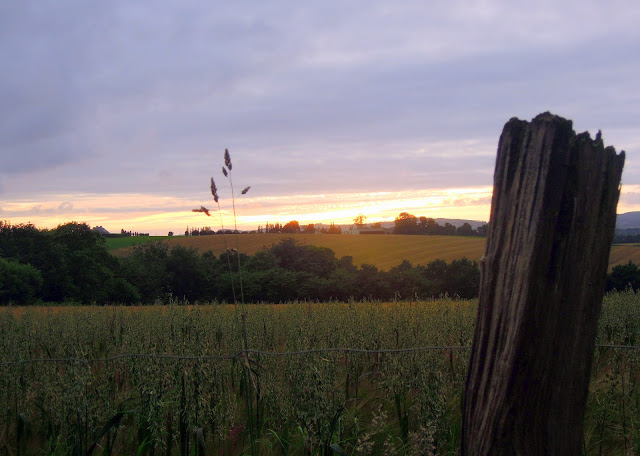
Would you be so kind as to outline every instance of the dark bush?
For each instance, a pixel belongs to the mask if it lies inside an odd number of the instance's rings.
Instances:
[[[43,282],[41,273],[33,266],[12,261],[0,258],[0,304],[5,305],[9,304],[26,305],[33,304],[38,298],[40,294]]]

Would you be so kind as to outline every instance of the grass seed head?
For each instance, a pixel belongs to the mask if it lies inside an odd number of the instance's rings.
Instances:
[[[232,169],[232,165],[229,152],[228,149],[225,149],[224,159],[226,167],[231,171]]]
[[[247,193],[249,191],[250,187],[251,186],[248,186],[242,190],[241,194],[243,195]]]
[[[223,165],[222,170],[222,171],[225,177],[228,177],[228,173],[225,167]]]
[[[217,192],[217,188],[215,183],[213,177],[211,177],[211,192],[215,202],[218,203],[219,199]]]

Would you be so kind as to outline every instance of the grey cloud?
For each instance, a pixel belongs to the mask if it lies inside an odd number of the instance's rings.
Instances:
[[[447,199],[443,200],[443,206],[465,207],[472,206],[481,206],[486,205],[491,203],[491,197],[484,197],[482,198],[461,198]]]
[[[160,212],[167,213],[187,213],[191,211],[192,206],[166,207],[160,206],[146,207],[148,206],[128,207],[123,208],[121,207],[74,207],[73,204],[67,202],[55,207],[44,208],[42,204],[34,205],[28,209],[18,210],[12,210],[0,209],[0,213],[6,217],[13,217],[17,218],[22,217],[67,214],[82,214],[86,213],[101,214],[145,213],[156,213]]]
[[[144,5],[121,1],[92,4],[63,0],[53,3],[5,2],[0,8],[0,61],[12,63],[0,75],[0,170],[12,191],[149,192],[196,196],[207,190],[206,181],[218,170],[224,146],[238,154],[238,180],[268,194],[284,194],[291,191],[368,190],[492,184],[493,156],[502,126],[512,115],[527,119],[546,109],[576,119],[576,128],[607,128],[613,126],[635,128],[640,121],[637,86],[639,42],[640,9],[633,0],[605,7],[593,2],[539,3],[523,8],[509,2],[403,2],[395,6],[385,2],[259,3],[155,2],[152,15]],[[439,141],[460,141],[475,139],[483,146],[479,157],[460,149],[431,155],[427,144]],[[413,156],[419,148],[425,148],[425,156]]]

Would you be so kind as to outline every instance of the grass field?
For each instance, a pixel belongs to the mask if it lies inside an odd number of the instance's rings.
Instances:
[[[337,445],[347,454],[395,455],[460,454],[460,398],[466,374],[467,351],[441,350],[379,354],[335,352],[320,352],[283,356],[252,353],[249,360],[199,358],[238,352],[244,346],[241,313],[232,306],[170,306],[126,307],[0,308],[0,361],[46,358],[117,358],[85,365],[77,361],[1,365],[0,373],[0,453],[29,455],[54,454],[148,455],[217,454],[333,454],[330,445]],[[248,348],[272,352],[296,351],[340,347],[363,349],[396,349],[435,345],[468,346],[472,339],[476,301],[439,300],[409,303],[301,303],[244,307]],[[585,422],[585,450],[588,455],[637,455],[640,448],[640,356],[633,350],[597,349]],[[637,344],[640,339],[640,297],[630,292],[606,296],[598,336],[599,344]],[[124,353],[158,354],[184,358],[115,357]],[[202,442],[205,452],[198,451],[198,441]],[[92,453],[86,451],[93,443],[97,445]]]
[[[443,259],[448,262],[465,257],[472,260],[479,260],[484,253],[486,239],[478,237],[446,236],[375,235],[310,235],[300,234],[296,235],[274,234],[244,234],[239,236],[239,251],[250,255],[278,243],[283,239],[293,237],[299,244],[327,247],[334,251],[337,257],[352,256],[355,265],[372,264],[383,270],[387,270],[399,264],[402,260],[407,259],[413,264],[425,265],[436,259]],[[197,249],[202,252],[212,250],[217,256],[225,250],[225,239],[219,235],[195,237],[144,237],[118,238],[108,240],[113,255],[120,256],[128,255],[131,244],[118,246],[110,241],[130,240],[135,243],[153,240],[166,240],[171,245],[179,245]],[[625,264],[630,260],[640,265],[640,245],[613,245],[610,257],[610,267],[620,264]],[[235,236],[225,236],[229,248],[236,246]]]

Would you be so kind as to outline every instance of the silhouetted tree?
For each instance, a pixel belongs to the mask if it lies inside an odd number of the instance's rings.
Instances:
[[[469,223],[465,222],[465,223],[456,229],[456,234],[460,236],[472,236],[477,234],[477,232],[473,229]]]
[[[622,291],[630,287],[636,292],[640,287],[640,268],[635,264],[630,261],[625,265],[618,265],[613,267],[611,273],[607,276],[606,285],[606,291],[610,291],[615,290]]]
[[[440,226],[433,218],[429,218],[422,216],[419,219],[418,229],[421,234],[434,235],[438,233]]]
[[[446,235],[455,235],[456,233],[456,227],[450,223],[449,222],[445,222],[445,224],[441,229],[439,234]]]
[[[394,224],[395,225],[393,233],[396,234],[418,234],[418,229],[417,220],[415,216],[406,212],[403,212],[395,219]]]
[[[316,231],[315,226],[312,224],[307,224],[302,231],[303,234],[314,234]]]
[[[282,227],[280,231],[283,233],[292,234],[299,233],[300,229],[299,222],[295,220],[289,222]]]
[[[335,225],[332,221],[327,231],[327,234],[341,234],[342,232],[340,227]]]
[[[361,214],[358,215],[358,216],[354,218],[354,224],[359,228],[363,228],[365,224],[367,217]]]

